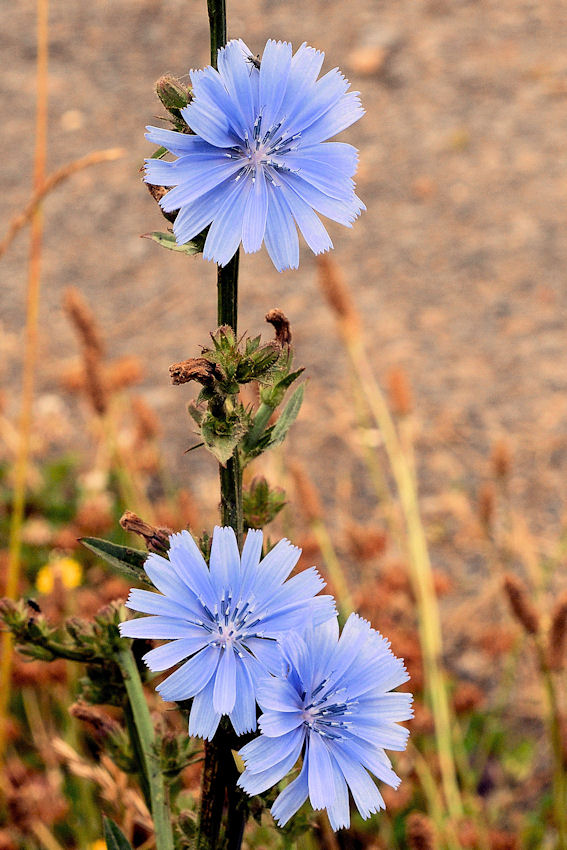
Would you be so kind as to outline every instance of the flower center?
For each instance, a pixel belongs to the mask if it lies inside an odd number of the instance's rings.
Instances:
[[[357,704],[356,700],[341,699],[345,694],[345,688],[333,689],[324,694],[324,689],[327,684],[325,679],[312,692],[310,701],[304,707],[302,713],[303,722],[313,731],[325,737],[333,739],[341,737],[341,732],[350,726],[350,722],[347,718],[353,713],[351,709]],[[322,692],[322,696],[316,696]]]
[[[263,168],[266,177],[273,183],[273,176],[269,170],[274,169],[278,172],[288,172],[293,171],[281,158],[299,148],[300,132],[290,135],[284,128],[285,118],[272,124],[266,131],[263,126],[261,111],[254,123],[251,138],[248,130],[244,130],[242,135],[243,144],[233,148],[226,154],[230,159],[243,159],[243,168],[236,176],[237,181],[240,177],[250,175],[255,176],[257,169]]]

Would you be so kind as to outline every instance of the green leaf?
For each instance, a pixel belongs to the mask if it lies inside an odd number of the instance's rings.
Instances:
[[[160,159],[165,155],[168,153],[168,149],[162,146],[157,149],[156,150],[151,156],[150,158],[159,159]]]
[[[299,369],[284,376],[278,380],[271,386],[261,388],[260,393],[260,400],[275,409],[281,402],[287,390],[291,385],[304,371],[304,367]]]
[[[132,846],[118,826],[111,820],[106,817],[103,817],[104,836],[106,843],[107,850],[133,850]]]
[[[89,537],[78,539],[86,548],[98,555],[118,571],[140,582],[151,584],[143,569],[148,556],[147,552],[116,544],[110,541]]]
[[[293,393],[291,397],[285,406],[280,416],[274,426],[268,448],[273,448],[281,444],[285,438],[287,432],[297,417],[303,401],[305,384],[301,384]]]
[[[167,232],[153,232],[141,235],[142,237],[150,239],[165,248],[170,250],[188,255],[194,255],[202,252],[204,247],[205,238],[200,234],[192,240],[180,246],[176,240],[174,234]]]
[[[207,448],[216,458],[221,465],[225,466],[242,437],[244,432],[244,428],[240,422],[236,421],[228,423],[221,423],[209,414],[204,420],[201,427],[201,433]],[[221,426],[227,430],[221,430]]]

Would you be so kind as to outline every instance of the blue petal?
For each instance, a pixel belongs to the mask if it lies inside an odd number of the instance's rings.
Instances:
[[[283,657],[277,641],[265,638],[245,638],[245,645],[269,672],[275,674],[281,674],[283,671]]]
[[[230,718],[234,729],[237,735],[241,735],[256,730],[256,704],[254,687],[251,676],[248,670],[247,664],[242,658],[237,658],[236,667],[236,699],[234,707],[230,714]]]
[[[190,698],[203,689],[213,676],[217,668],[220,653],[217,646],[208,646],[200,651],[157,686],[157,690],[165,701],[178,701]]]
[[[356,218],[365,207],[353,191],[350,200],[344,201],[340,199],[331,198],[309,183],[302,179],[300,175],[291,173],[279,174],[280,181],[294,191],[306,203],[315,210],[332,220],[349,227]],[[287,200],[290,193],[286,193]]]
[[[294,156],[303,156],[314,162],[321,163],[336,170],[337,174],[352,178],[356,172],[358,166],[359,152],[355,147],[349,144],[341,142],[324,142],[319,144],[307,145],[302,144],[299,150]]]
[[[282,792],[276,799],[271,809],[272,815],[280,827],[283,827],[287,822],[301,807],[307,799],[309,791],[308,788],[308,776],[309,760],[307,751],[304,756],[302,769],[299,774]]]
[[[213,220],[222,207],[232,178],[228,178],[217,186],[191,203],[183,206],[180,210],[173,225],[173,229],[176,237],[177,243],[181,245],[193,239],[205,229]]]
[[[299,178],[295,177],[294,184],[289,185],[285,180],[280,187],[284,201],[287,205],[307,244],[316,255],[332,249],[333,245],[328,233],[313,209],[299,194],[295,189]]]
[[[191,72],[191,80],[193,88],[193,100],[197,102],[203,111],[216,114],[220,113],[218,119],[222,126],[223,119],[227,119],[228,125],[227,134],[230,138],[232,132],[240,142],[242,138],[242,115],[238,106],[230,96],[219,73],[210,66],[202,70]]]
[[[247,197],[251,187],[251,181],[247,178],[232,182],[226,193],[224,204],[215,218],[208,233],[203,252],[204,259],[213,260],[221,266],[225,266],[235,254],[241,240],[243,212]]]
[[[328,669],[332,664],[332,657],[337,645],[339,633],[338,619],[336,615],[326,620],[323,624],[313,629],[311,637],[311,643],[312,653],[315,659],[315,668],[320,676],[326,676]]]
[[[287,154],[283,158],[287,167],[298,173],[300,177],[321,191],[329,197],[349,202],[352,197],[354,186],[353,180],[349,174],[340,172],[333,163],[315,159],[306,155],[301,151]]]
[[[316,144],[332,137],[353,124],[363,116],[365,112],[361,105],[358,92],[348,92],[323,115],[306,129],[302,130],[301,139],[302,144],[309,145]]]
[[[303,730],[298,730],[299,733],[286,754],[278,761],[261,771],[257,772],[248,770],[243,773],[239,779],[238,784],[245,789],[248,794],[253,795],[261,793],[274,785],[282,779],[295,764],[300,754],[303,744],[304,735],[302,734]]]
[[[385,807],[383,799],[375,784],[363,766],[355,759],[351,757],[341,748],[333,748],[332,753],[338,764],[348,784],[359,812],[364,820],[372,814]]]
[[[264,712],[271,710],[278,712],[301,711],[304,705],[297,692],[287,680],[279,678],[271,677],[263,680],[257,685],[256,693],[258,702]]]
[[[259,100],[262,117],[262,133],[267,132],[274,123],[283,100],[291,67],[292,55],[291,45],[286,42],[276,41],[269,39],[266,45],[262,57],[259,78]]]
[[[261,715],[259,719],[259,725],[262,733],[268,737],[278,737],[287,733],[301,725],[303,722],[303,716],[301,711],[296,711],[276,712],[268,711]]]
[[[169,668],[192,655],[208,644],[209,640],[209,636],[200,629],[200,634],[190,637],[178,639],[151,650],[143,656],[143,660],[151,671],[161,671]]]
[[[310,601],[309,609],[312,619],[313,626],[318,626],[328,621],[336,616],[336,604],[334,598],[329,595],[323,595],[321,596],[317,596]]]
[[[349,87],[349,83],[336,67],[319,79],[311,90],[307,99],[301,105],[289,123],[289,128],[293,133],[301,131],[303,140],[303,131],[327,113],[343,98]]]
[[[252,187],[249,193],[244,211],[242,227],[242,240],[244,251],[249,254],[258,251],[261,247],[265,232],[268,207],[268,187],[263,168],[258,166],[252,179]]]
[[[325,582],[314,566],[299,573],[288,580],[285,583],[273,596],[270,603],[270,607],[275,613],[280,606],[287,605],[293,603],[304,604],[319,592],[325,586]]]
[[[214,679],[211,679],[208,683],[194,698],[190,714],[189,723],[189,735],[192,736],[202,737],[206,740],[211,740],[216,732],[220,721],[221,715],[213,710],[212,704],[214,684]]]
[[[234,707],[236,698],[236,657],[234,649],[230,646],[223,649],[216,673],[214,690],[213,695],[213,706],[215,711],[221,714],[227,714],[231,712]]]
[[[196,601],[186,586],[178,577],[170,561],[156,554],[152,553],[148,557],[144,565],[144,570],[156,588],[162,593],[170,598],[184,601],[186,605],[195,605]]]
[[[258,589],[258,598],[268,601],[275,590],[283,583],[297,563],[301,554],[301,550],[290,543],[287,539],[283,538],[270,551],[260,563],[259,568],[259,574],[262,583]]]
[[[231,527],[214,527],[210,558],[210,573],[219,599],[229,587],[236,594],[240,584],[240,555],[235,534]]]
[[[310,801],[314,809],[321,809],[333,803],[335,796],[334,785],[328,782],[332,771],[330,755],[322,736],[316,732],[312,732],[310,736],[308,781]]]
[[[298,728],[278,738],[268,738],[262,735],[245,745],[239,752],[250,774],[262,772],[274,764],[284,759],[297,747],[298,741],[302,742],[306,731],[302,728]],[[245,783],[239,783],[245,788]]]
[[[321,69],[325,54],[303,43],[293,57],[284,98],[280,110],[280,115],[293,115],[299,104],[304,102],[315,86],[315,81]]]
[[[205,148],[206,142],[197,136],[193,135],[151,126],[147,126],[146,131],[145,138],[149,141],[157,145],[164,147],[172,153],[178,156],[183,156],[192,152],[202,152]],[[152,160],[156,162],[159,160]]]
[[[202,599],[210,607],[216,602],[216,595],[213,589],[208,568],[200,550],[190,533],[185,530],[170,537],[170,551],[169,556],[176,573],[180,579],[190,589],[197,599]]]
[[[123,622],[119,626],[120,633],[123,637],[136,638],[169,639],[183,638],[195,635],[195,626],[190,624],[178,618],[163,616],[148,616]]]
[[[267,250],[277,271],[282,271],[289,268],[297,268],[299,263],[299,244],[296,227],[292,216],[287,207],[280,198],[278,189],[274,187],[269,193],[269,199],[265,233],[264,237]]]
[[[392,769],[390,761],[383,750],[378,747],[371,741],[365,741],[361,742],[357,740],[348,738],[348,740],[335,742],[335,746],[348,754],[358,761],[380,780],[395,788],[399,786],[401,780]]]
[[[148,591],[139,589],[131,589],[125,606],[131,609],[143,613],[149,614],[162,615],[179,619],[190,619],[195,612],[194,600],[191,600],[192,604],[190,608],[184,606],[182,600],[177,602],[158,593]]]
[[[233,175],[243,166],[242,160],[225,157],[219,157],[214,160],[209,159],[205,161],[194,161],[190,176],[182,183],[169,191],[160,201],[161,208],[166,212],[174,211],[185,205],[190,204]]]
[[[255,100],[252,87],[256,82],[250,73],[250,68],[242,49],[241,42],[234,40],[228,43],[218,54],[218,70],[224,84],[234,104],[238,106],[242,116],[242,129],[251,132],[256,117],[255,110]]]
[[[261,557],[263,540],[263,531],[255,529],[249,529],[243,546],[241,558],[241,567],[244,575],[250,569],[254,569],[258,566]]]
[[[331,756],[332,776],[334,787],[335,796],[333,804],[327,805],[327,811],[331,825],[334,831],[343,828],[347,828],[350,824],[350,814],[348,792],[347,784],[343,775],[333,756],[334,750],[331,750]]]

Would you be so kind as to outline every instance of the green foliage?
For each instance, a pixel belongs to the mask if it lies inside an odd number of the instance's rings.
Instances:
[[[304,393],[304,383],[295,390],[274,426],[268,444],[267,448],[273,448],[281,444],[284,440],[289,429],[297,417],[303,401]]]
[[[103,820],[104,834],[107,850],[133,850],[132,846],[118,826],[113,821],[104,816]]]
[[[200,234],[192,240],[182,245],[178,244],[173,233],[157,231],[143,234],[143,238],[148,238],[155,242],[159,245],[169,250],[191,256],[203,252],[206,235]]]
[[[144,566],[148,556],[147,552],[116,544],[110,541],[91,537],[84,537],[79,540],[85,547],[103,559],[118,572],[139,582],[151,585],[151,582],[145,573]]]
[[[270,523],[286,504],[285,493],[281,488],[270,489],[267,480],[262,477],[256,477],[252,481],[248,489],[243,491],[243,510],[245,531],[250,528],[259,529]]]

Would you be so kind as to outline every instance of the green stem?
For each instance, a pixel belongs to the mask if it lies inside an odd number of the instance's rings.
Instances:
[[[559,704],[553,674],[548,664],[546,651],[539,636],[535,636],[536,651],[548,702],[548,725],[553,761],[553,804],[555,825],[558,833],[557,850],[567,850],[567,817],[566,806],[567,778],[563,763],[563,755],[562,736]]]
[[[118,651],[117,661],[121,670],[130,704],[142,755],[143,767],[149,787],[152,814],[154,825],[156,846],[157,850],[174,850],[171,819],[159,755],[156,748],[155,733],[136,663],[130,647]]]

